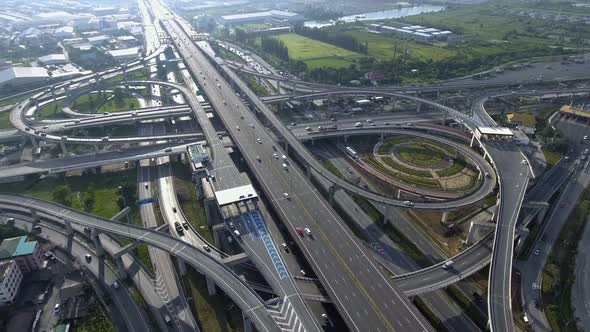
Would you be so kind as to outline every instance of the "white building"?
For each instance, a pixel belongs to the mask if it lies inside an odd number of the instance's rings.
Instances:
[[[0,262],[0,305],[4,305],[13,303],[21,284],[23,276],[14,259]]]
[[[89,44],[95,46],[103,45],[107,43],[110,39],[110,37],[105,35],[100,35],[98,36],[90,37],[87,39]]]
[[[131,47],[133,48],[129,48],[116,50],[107,51],[106,53],[107,53],[111,56],[117,61],[128,61],[133,60],[139,57],[139,48],[135,47]]]
[[[65,26],[55,29],[54,34],[55,37],[61,39],[69,38],[73,38],[75,36],[74,31],[74,27],[68,26]]]
[[[33,83],[43,82],[49,78],[47,70],[41,67],[12,67],[0,71],[0,87],[4,87],[8,85],[15,87]]]
[[[68,62],[67,57],[63,54],[51,54],[43,56],[42,56],[38,58],[38,61],[43,65],[51,65],[64,64]]]

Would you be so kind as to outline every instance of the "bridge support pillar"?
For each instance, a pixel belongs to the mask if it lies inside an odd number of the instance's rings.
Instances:
[[[33,219],[34,224],[35,223],[37,223],[41,220],[40,219],[36,210],[32,209],[30,209],[30,214]]]
[[[129,276],[128,275],[126,270],[121,255],[121,257],[115,259],[116,266],[119,274],[119,278],[121,279],[125,279]]]
[[[422,103],[421,102],[417,102],[416,111],[418,113],[420,112],[422,107]]]
[[[104,254],[104,249],[101,242],[99,235],[100,234],[99,231],[96,230],[96,228],[92,228],[91,233],[91,237],[94,243],[96,251],[96,254],[99,256],[103,256]]]
[[[445,224],[447,222],[448,218],[448,212],[449,211],[445,210],[442,212],[441,219],[441,223]]]
[[[64,156],[68,154],[68,152],[65,142],[61,141],[60,144],[62,151],[64,155]]]
[[[348,135],[345,135],[344,138],[344,142],[347,143],[348,139]]]
[[[383,131],[380,135],[380,141],[383,141],[384,139],[384,135]]]
[[[183,259],[179,258],[177,258],[177,260],[178,272],[181,277],[186,275],[187,274],[187,270],[185,261]]]
[[[548,206],[546,206],[541,208],[537,215],[537,220],[535,221],[539,224],[541,224],[548,210]]]
[[[73,234],[74,231],[73,230],[72,225],[70,221],[66,219],[63,219],[66,230],[66,234],[69,236]]]
[[[93,145],[95,153],[99,153],[99,149],[98,145],[95,144]]]
[[[223,223],[219,223],[212,226],[213,233],[214,237],[214,243],[215,247],[220,248],[222,245],[222,237],[224,233],[225,229],[225,225]]]
[[[473,148],[475,141],[475,136],[473,133],[472,136],[470,144],[470,148]]]
[[[312,166],[308,165],[306,167],[306,175],[308,179],[311,179],[311,167]]]
[[[36,149],[40,146],[39,145],[36,139],[32,136],[30,136],[30,139],[32,144],[35,149]]]
[[[332,206],[334,206],[334,196],[336,189],[337,189],[335,185],[331,185],[333,186],[330,186],[328,190],[329,190],[329,204]]]
[[[250,318],[244,315],[243,318],[244,323],[244,327],[243,331],[246,332],[252,332],[254,331],[253,324],[250,319]]]
[[[442,121],[441,123],[444,127],[446,124],[447,117],[447,113],[445,110],[442,115]]]
[[[217,293],[217,288],[216,290],[215,282],[208,276],[206,276],[207,287],[208,293],[209,296],[216,295]]]

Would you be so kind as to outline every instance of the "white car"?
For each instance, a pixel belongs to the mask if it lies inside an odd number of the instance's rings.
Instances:
[[[304,228],[305,233],[306,233],[309,237],[312,233],[310,229],[306,227],[307,228]]]
[[[234,230],[233,233],[236,237],[240,237],[241,235],[239,231],[238,230]]]
[[[273,158],[278,159],[279,159],[279,155],[277,153],[273,153],[272,157],[273,155]]]
[[[257,142],[258,144],[262,144],[262,140],[259,138],[258,137]]]
[[[287,193],[285,193],[283,194],[286,199],[289,200],[290,198],[289,194]]]

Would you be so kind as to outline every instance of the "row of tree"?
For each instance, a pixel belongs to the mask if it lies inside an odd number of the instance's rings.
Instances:
[[[357,39],[350,35],[345,33],[335,32],[330,32],[317,28],[310,28],[300,24],[299,24],[294,27],[294,32],[300,35],[316,40],[331,44],[351,51],[360,53],[367,54],[368,50],[368,44],[366,41],[363,43],[359,42]]]
[[[281,40],[274,38],[267,37],[263,37],[260,41],[260,45],[263,51],[273,55],[280,59],[284,61],[289,61],[289,54],[288,49]]]

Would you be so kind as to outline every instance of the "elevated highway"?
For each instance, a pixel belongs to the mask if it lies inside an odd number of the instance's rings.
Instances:
[[[186,33],[176,23],[169,21],[164,27],[172,37],[187,65],[205,91],[259,182],[266,194],[327,289],[339,310],[351,329],[356,330],[377,329],[384,331],[407,329],[418,331],[432,329],[411,305],[405,296],[391,284],[372,262],[366,259],[364,251],[323,199],[295,166],[288,167],[288,173],[273,157],[272,138],[264,131],[259,121],[248,112],[244,104],[235,94],[231,88],[190,40]],[[294,229],[298,226],[309,225],[314,235],[312,241],[299,238]],[[285,199],[283,193],[289,192],[291,199]],[[350,260],[343,257],[341,253],[346,253]],[[261,161],[256,160],[256,156],[260,157]]]
[[[34,211],[41,217],[67,226],[72,223],[95,229],[98,231],[130,238],[163,250],[191,265],[200,272],[212,278],[215,282],[242,310],[245,316],[249,317],[260,331],[276,331],[280,330],[268,312],[264,303],[255,291],[243,280],[220,262],[212,257],[205,251],[167,235],[154,230],[132,225],[113,222],[94,216],[54,203],[31,197],[9,194],[0,194],[0,206],[5,210],[16,211],[20,213],[30,213]]]

